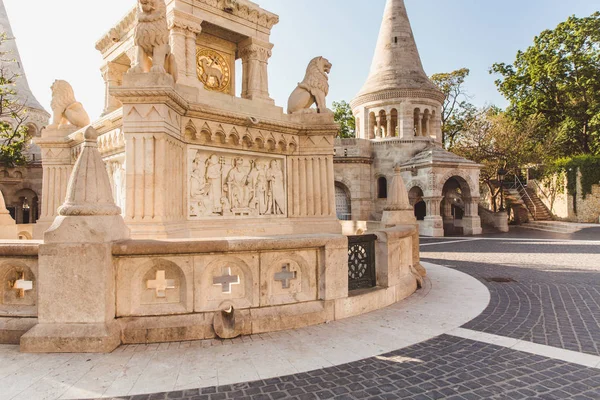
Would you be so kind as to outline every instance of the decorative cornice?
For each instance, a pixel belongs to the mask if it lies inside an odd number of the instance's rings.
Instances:
[[[96,49],[102,53],[106,52],[112,45],[121,41],[124,35],[125,35],[134,28],[137,18],[137,6],[132,8],[124,18],[115,26],[108,31],[96,44]]]
[[[110,89],[110,94],[124,103],[166,103],[182,115],[189,109],[189,103],[171,87],[160,87],[116,87]]]
[[[279,16],[269,12],[261,8],[255,4],[245,0],[195,0],[198,2],[221,10],[231,14],[237,17],[248,21],[270,30],[275,25],[279,22]]]
[[[174,9],[168,12],[167,18],[169,30],[177,28],[197,34],[201,33],[202,29],[201,25],[203,21],[202,19],[188,13],[186,13],[176,9]]]
[[[434,100],[442,104],[445,99],[445,95],[440,91],[421,89],[399,89],[395,90],[390,90],[359,96],[351,101],[351,108],[353,109],[367,103],[395,99],[403,99],[424,98]]]

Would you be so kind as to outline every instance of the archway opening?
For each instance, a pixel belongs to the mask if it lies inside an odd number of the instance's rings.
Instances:
[[[38,196],[32,189],[21,189],[15,193],[14,198],[17,202],[10,205],[15,208],[15,219],[17,224],[32,224],[36,222],[39,217],[39,203]]]
[[[465,204],[471,197],[471,193],[470,188],[466,180],[457,176],[455,176],[448,179],[444,185],[442,192],[443,198],[441,205],[441,213],[444,223],[444,236],[452,236],[463,235],[464,231],[462,221],[465,214]]]
[[[336,212],[338,220],[348,221],[352,219],[351,202],[351,198],[349,189],[342,183],[336,181],[335,186]]]

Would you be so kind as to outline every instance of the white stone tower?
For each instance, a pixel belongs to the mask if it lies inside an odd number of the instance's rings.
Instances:
[[[398,137],[402,139],[434,141],[441,144],[442,139],[441,128],[441,111],[444,95],[429,79],[424,71],[405,6],[404,0],[387,0],[376,49],[369,76],[363,87],[351,104],[357,121],[357,137],[365,139],[382,139]]]
[[[37,136],[41,130],[47,123],[50,116],[46,110],[41,105],[33,94],[29,86],[17,45],[3,0],[0,0],[0,32],[6,34],[6,40],[0,47],[0,51],[6,54],[4,58],[15,61],[7,63],[2,62],[2,68],[7,68],[10,73],[18,75],[15,89],[17,92],[19,101],[23,103],[27,108],[28,116],[27,125],[30,129],[33,136]]]

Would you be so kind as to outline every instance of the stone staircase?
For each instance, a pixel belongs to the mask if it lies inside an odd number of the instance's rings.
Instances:
[[[522,195],[523,200],[533,217],[534,221],[552,221],[553,219],[552,214],[548,208],[543,202],[532,188],[525,188],[527,195]]]

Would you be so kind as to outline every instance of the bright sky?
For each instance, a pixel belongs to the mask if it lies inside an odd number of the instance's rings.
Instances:
[[[464,67],[472,69],[467,85],[473,102],[479,105],[494,104],[502,106],[506,104],[494,87],[494,77],[487,73],[493,62],[513,62],[517,50],[528,48],[535,35],[567,19],[569,15],[587,16],[600,8],[598,0],[505,0],[501,1],[479,0],[405,0],[426,73],[447,72]],[[258,4],[280,16],[280,23],[274,27],[271,40],[275,45],[269,68],[271,95],[279,106],[285,106],[288,96],[303,77],[306,66],[311,58],[322,54],[334,64],[330,80],[331,89],[328,101],[353,99],[367,77],[381,21],[385,0],[253,0]],[[73,85],[77,97],[84,105],[93,119],[102,112],[104,87],[100,72],[101,59],[94,43],[135,4],[135,0],[50,0],[0,0],[5,2],[32,91],[49,112],[50,86],[55,79],[65,79]]]

